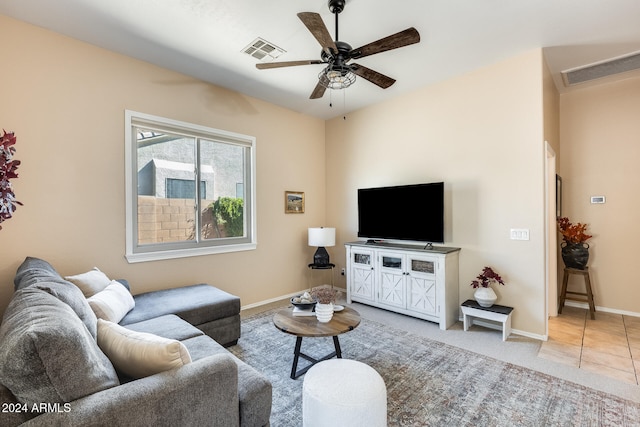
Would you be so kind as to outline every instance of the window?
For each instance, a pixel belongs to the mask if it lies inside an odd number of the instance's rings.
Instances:
[[[168,178],[166,185],[167,191],[166,196],[167,198],[190,199],[195,198],[195,181],[192,181],[180,179],[174,179]],[[200,199],[206,199],[206,182],[202,181],[200,183]],[[242,198],[242,194],[235,196]]]
[[[126,176],[126,257],[129,262],[138,262],[255,249],[255,138],[215,129],[126,110],[125,114]]]

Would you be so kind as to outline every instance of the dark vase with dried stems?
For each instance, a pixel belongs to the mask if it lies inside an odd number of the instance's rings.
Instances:
[[[589,245],[585,243],[570,244],[566,242],[561,242],[561,256],[566,267],[575,269],[584,270],[587,266],[589,258]]]
[[[589,258],[589,245],[585,241],[593,236],[586,233],[587,225],[582,223],[572,224],[567,217],[562,217],[557,220],[558,224],[558,228],[563,237],[563,241],[561,244],[561,256],[566,267],[575,269],[584,270],[587,266]]]

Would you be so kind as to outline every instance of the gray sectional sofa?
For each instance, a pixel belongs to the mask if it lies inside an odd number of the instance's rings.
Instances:
[[[135,306],[114,328],[135,334],[156,337],[189,352],[181,360],[181,366],[135,379],[117,369],[98,344],[100,340],[98,321],[84,294],[77,286],[61,277],[48,262],[35,258],[27,258],[18,269],[14,282],[15,290],[0,327],[0,426],[57,426],[264,426],[269,424],[272,394],[271,384],[264,376],[228,352],[223,346],[235,343],[240,335],[240,302],[237,297],[205,284],[134,295]],[[128,289],[128,283],[121,279],[121,284]]]

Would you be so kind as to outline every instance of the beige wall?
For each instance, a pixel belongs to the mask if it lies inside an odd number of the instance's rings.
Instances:
[[[337,245],[332,251],[333,259],[341,269],[345,263],[343,242],[356,240],[357,224],[356,192],[359,187],[445,181],[446,227],[446,245],[460,247],[460,301],[471,298],[474,290],[468,285],[485,265],[493,266],[508,284],[496,290],[502,304],[514,306],[513,328],[541,336],[546,334],[545,311],[543,78],[544,64],[541,51],[535,50],[497,64],[348,115],[346,119],[338,118],[327,122],[327,223],[337,228]],[[529,228],[531,237],[529,241],[510,241],[509,228]]]
[[[339,269],[344,267],[344,242],[356,239],[356,191],[358,187],[437,181],[446,181],[446,245],[461,247],[460,301],[473,296],[468,284],[484,265],[494,266],[505,278],[508,286],[497,289],[501,303],[514,306],[514,328],[535,334],[545,334],[544,139],[555,149],[565,184],[564,212],[589,225],[593,233],[592,265],[598,305],[635,312],[633,286],[627,286],[633,243],[639,239],[631,220],[639,201],[625,189],[638,180],[633,160],[638,158],[638,79],[564,94],[561,108],[539,49],[346,116],[325,122],[0,16],[0,50],[12,63],[3,69],[0,81],[4,102],[0,103],[1,126],[16,132],[20,179],[14,181],[17,196],[24,204],[0,232],[0,311],[4,310],[12,291],[12,277],[25,255],[47,258],[62,274],[78,273],[97,265],[111,276],[129,278],[136,292],[206,281],[241,296],[245,305],[270,299],[308,287],[310,274],[305,267],[314,251],[306,245],[306,227],[324,225],[337,227],[337,246],[329,250]],[[257,140],[258,249],[254,251],[129,265],[124,258],[124,115],[125,108],[255,136]],[[306,214],[283,214],[283,190],[306,191]],[[530,228],[531,241],[509,240],[509,228]],[[588,195],[607,195],[607,205],[589,206]]]
[[[47,259],[64,275],[82,272],[97,266],[111,277],[130,279],[134,293],[206,281],[240,296],[245,305],[294,292],[308,286],[307,265],[313,253],[306,240],[307,227],[324,224],[325,206],[324,121],[306,116],[163,69],[22,23],[0,15],[0,47],[4,60],[0,78],[0,127],[17,133],[16,158],[22,161],[14,188],[18,199],[24,203],[0,231],[0,314],[4,310],[12,293],[15,270],[27,255]],[[257,187],[258,249],[253,251],[175,260],[128,264],[125,259],[124,154],[124,109],[133,110],[254,136],[257,140]],[[302,215],[284,215],[284,190],[304,191],[306,195],[306,213]]]
[[[561,96],[561,153],[560,172],[563,177],[564,207],[563,213],[574,222],[588,223],[588,230],[594,237],[588,241],[590,245],[590,270],[596,305],[610,309],[640,315],[640,288],[637,284],[636,263],[637,245],[640,240],[640,228],[637,223],[640,210],[640,194],[638,187],[640,180],[640,75],[625,80],[575,90]],[[606,204],[590,204],[590,197],[596,195],[606,196]],[[584,289],[584,285],[576,280],[572,285]]]

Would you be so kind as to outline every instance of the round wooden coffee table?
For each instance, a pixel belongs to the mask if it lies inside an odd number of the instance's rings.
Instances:
[[[294,316],[292,307],[280,311],[275,314],[273,320],[275,327],[284,332],[296,336],[296,342],[294,352],[294,358],[290,378],[295,379],[307,372],[315,363],[335,357],[342,358],[338,335],[348,332],[354,329],[359,325],[361,320],[359,314],[356,310],[346,307],[341,311],[335,312],[330,322],[324,323],[318,322],[315,316]],[[300,351],[302,340],[305,337],[333,337],[335,351],[319,359],[317,359],[305,354]],[[296,370],[300,356],[312,363],[300,370]]]

